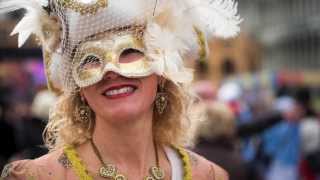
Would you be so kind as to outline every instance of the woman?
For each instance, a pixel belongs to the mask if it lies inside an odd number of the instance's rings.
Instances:
[[[0,3],[1,11],[9,11],[21,8],[27,9],[27,13],[12,33],[19,33],[19,47],[34,32],[42,44],[49,87],[60,94],[60,99],[52,110],[45,134],[46,144],[52,152],[38,159],[15,162],[6,166],[1,177],[8,179],[112,179],[120,180],[127,179],[227,179],[226,172],[214,164],[195,154],[182,148],[189,118],[192,99],[187,90],[187,86],[193,77],[191,71],[183,65],[184,55],[199,46],[201,55],[205,54],[207,37],[214,35],[233,36],[238,32],[240,20],[236,10],[236,4],[232,1],[194,1],[122,0],[52,0],[48,1],[27,0],[11,0]]]

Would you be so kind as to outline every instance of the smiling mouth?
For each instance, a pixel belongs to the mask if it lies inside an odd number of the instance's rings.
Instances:
[[[133,94],[137,88],[136,86],[130,85],[124,85],[120,86],[112,87],[106,90],[103,94],[105,97],[112,99],[120,98],[129,96]]]

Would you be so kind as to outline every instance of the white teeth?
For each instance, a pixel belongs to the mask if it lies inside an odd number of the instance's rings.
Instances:
[[[129,86],[125,87],[123,87],[119,89],[115,89],[107,91],[105,94],[107,96],[117,95],[120,94],[132,92],[134,91],[134,88]]]

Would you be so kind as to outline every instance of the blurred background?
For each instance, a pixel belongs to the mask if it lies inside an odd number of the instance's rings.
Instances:
[[[320,179],[320,27],[320,0],[239,0],[239,11],[244,20],[242,24],[242,32],[237,38],[229,39],[212,39],[209,45],[210,53],[207,58],[203,58],[189,63],[195,68],[196,74],[193,88],[200,98],[199,105],[206,111],[206,121],[196,122],[193,129],[195,143],[191,148],[226,169],[230,174],[230,180],[253,180],[257,179],[278,180],[315,180]],[[42,133],[48,118],[49,107],[55,102],[55,96],[46,90],[46,79],[42,62],[42,53],[36,40],[30,40],[22,48],[17,49],[17,36],[9,37],[10,33],[17,22],[22,16],[23,12],[17,12],[6,15],[0,15],[0,136],[2,144],[0,151],[0,168],[8,161],[27,158],[35,158],[47,152],[43,146]]]

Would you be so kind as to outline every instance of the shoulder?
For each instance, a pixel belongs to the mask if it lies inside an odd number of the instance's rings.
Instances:
[[[216,164],[193,152],[189,150],[185,150],[188,154],[190,159],[192,174],[192,179],[211,180],[228,180],[229,178],[228,173],[222,168]]]
[[[65,173],[65,169],[63,165],[60,161],[61,157],[63,157],[63,151],[61,150],[57,150],[41,157],[33,160],[21,160],[10,163],[5,166],[2,171],[1,177],[0,179],[9,180],[36,179],[34,180],[41,179],[53,179],[54,176],[54,178],[63,179]]]

